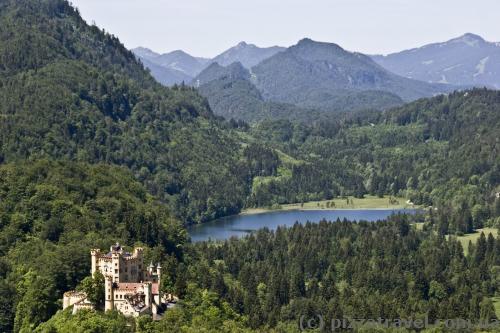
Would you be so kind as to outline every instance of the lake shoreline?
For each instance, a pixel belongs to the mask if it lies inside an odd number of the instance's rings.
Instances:
[[[379,207],[377,208],[349,209],[315,209],[311,208],[303,209],[286,209],[268,210],[262,209],[231,216],[215,220],[189,228],[188,231],[192,242],[205,241],[205,240],[220,241],[226,240],[232,237],[240,238],[252,233],[260,229],[266,228],[270,230],[275,230],[280,227],[292,227],[297,223],[302,224],[310,222],[313,223],[318,223],[325,220],[334,222],[339,220],[375,222],[386,219],[393,214],[414,214],[419,210],[412,208],[393,208]]]
[[[374,211],[378,210],[382,211],[389,210],[414,210],[419,208],[418,206],[414,206],[402,207],[394,206],[396,207],[387,207],[365,208],[289,208],[275,209],[257,208],[249,209],[245,210],[238,214],[231,216],[238,216],[255,215],[268,213],[288,211],[364,211]]]
[[[389,204],[389,197],[378,198],[380,197],[367,196],[366,198],[358,199],[360,198],[349,197],[348,199],[352,200],[352,204],[346,204],[347,198],[343,199],[337,199],[318,201],[305,202],[305,203],[286,204],[282,205],[278,208],[268,208],[264,207],[254,208],[249,208],[242,211],[237,215],[243,216],[285,211],[343,211],[366,210],[412,210],[422,208],[418,205],[411,204],[403,198],[394,198],[395,202],[394,204]],[[327,206],[327,203],[335,203],[334,206]],[[401,201],[405,202],[402,204],[399,202]]]

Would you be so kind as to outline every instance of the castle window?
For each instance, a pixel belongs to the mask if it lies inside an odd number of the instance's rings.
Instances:
[[[118,273],[118,269],[115,269],[115,273]]]

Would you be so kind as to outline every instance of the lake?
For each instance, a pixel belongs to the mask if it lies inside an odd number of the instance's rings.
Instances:
[[[245,215],[237,215],[223,218],[187,228],[192,241],[197,242],[211,240],[225,240],[234,236],[239,237],[246,235],[251,232],[266,227],[274,231],[279,226],[293,226],[296,222],[303,223],[308,221],[313,222],[318,222],[324,219],[334,221],[340,218],[355,221],[363,220],[368,221],[375,221],[384,219],[393,214],[402,213],[413,214],[418,210],[412,209],[389,209],[385,210],[377,209],[366,209],[362,210],[287,210]]]

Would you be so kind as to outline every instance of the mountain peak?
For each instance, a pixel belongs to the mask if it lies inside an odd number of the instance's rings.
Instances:
[[[315,41],[309,38],[304,38],[299,41],[296,45],[289,48],[297,52],[311,52],[314,50],[320,52],[326,52],[326,54],[331,54],[332,52],[340,54],[347,52],[340,46],[338,44],[325,42]]]
[[[146,58],[149,59],[155,58],[161,55],[157,53],[148,48],[142,47],[138,47],[134,49],[132,49],[132,51],[133,53],[140,57]]]
[[[228,66],[235,62],[239,62],[246,68],[250,68],[256,65],[262,61],[266,59],[283,50],[283,48],[279,47],[273,47],[261,48],[253,44],[250,44],[244,41],[243,41],[234,46],[212,59],[212,61],[218,62],[221,66]]]
[[[480,87],[500,87],[500,65],[497,60],[500,56],[500,49],[493,43],[476,34],[466,33],[449,40],[425,45],[421,47],[392,54],[384,57],[376,56],[372,58],[386,69],[403,76],[432,83],[446,83],[458,86],[467,87],[475,86]]]
[[[470,46],[477,46],[480,44],[485,42],[485,41],[481,36],[471,33],[467,33],[457,38],[451,40],[450,42],[455,43],[464,43]]]
[[[162,55],[164,57],[179,57],[194,58],[193,56],[182,50],[178,49]]]
[[[476,34],[470,33],[466,33],[461,37],[463,38],[474,39],[482,41],[484,41],[484,39],[480,36]]]
[[[304,38],[300,40],[299,41],[297,44],[298,45],[302,45],[314,43],[316,42],[309,38]]]

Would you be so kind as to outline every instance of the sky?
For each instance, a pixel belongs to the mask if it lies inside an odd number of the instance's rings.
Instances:
[[[306,37],[319,41],[334,42],[349,50],[372,54],[386,54],[420,46],[430,43],[445,41],[468,32],[480,35],[487,40],[500,42],[500,1],[496,0],[244,0],[71,0],[89,24],[95,22],[98,26],[115,35],[129,48],[144,46],[161,53],[181,49],[195,56],[213,57],[243,40],[262,47],[275,45],[289,46]]]

